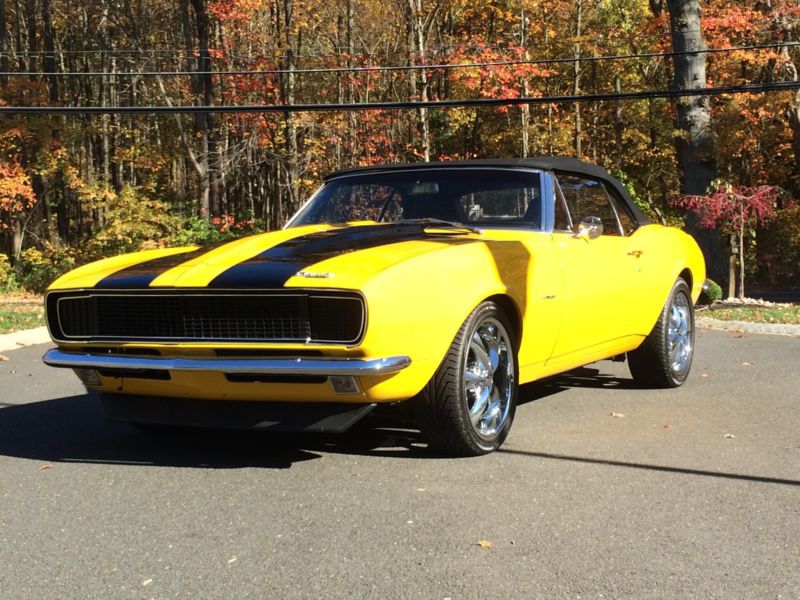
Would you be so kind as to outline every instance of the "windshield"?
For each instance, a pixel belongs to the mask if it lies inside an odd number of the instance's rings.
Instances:
[[[412,219],[433,219],[480,226],[518,226],[535,229],[541,229],[542,213],[539,172],[493,169],[452,169],[401,170],[343,176],[329,180],[289,223],[290,227],[311,224],[363,221],[390,222]]]

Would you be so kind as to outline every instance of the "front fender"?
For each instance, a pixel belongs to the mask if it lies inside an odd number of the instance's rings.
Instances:
[[[371,398],[381,401],[386,393],[398,398],[415,396],[430,379],[445,356],[458,330],[475,307],[487,298],[499,294],[512,294],[516,293],[500,275],[493,254],[487,245],[480,243],[469,243],[402,262],[382,272],[368,283],[363,290],[367,302],[368,322],[366,335],[361,345],[364,356],[381,356],[387,352],[399,353],[411,357],[411,365],[401,373],[375,382],[370,391]]]

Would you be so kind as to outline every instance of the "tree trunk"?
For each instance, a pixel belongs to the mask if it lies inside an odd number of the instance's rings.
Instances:
[[[177,114],[175,116],[183,144],[189,156],[190,161],[200,179],[200,187],[199,212],[201,218],[207,221],[211,218],[211,189],[208,158],[208,137],[202,133],[206,122],[203,113],[197,113],[194,120],[194,131],[201,136],[201,145],[198,155],[190,145],[194,142],[187,136],[183,128],[181,115]],[[196,61],[194,57],[194,30],[191,17],[190,0],[181,0],[180,5],[181,20],[186,56],[187,70],[197,71],[201,69],[200,65],[201,61]],[[195,100],[195,104],[202,104],[203,101],[200,97],[202,90],[200,75],[193,75],[191,79],[191,90]],[[157,81],[166,101],[171,105],[171,100],[164,87],[162,79],[158,76]]]
[[[710,184],[716,177],[715,142],[711,128],[711,114],[708,96],[691,96],[679,99],[676,103],[677,128],[681,131],[675,137],[676,153],[681,176],[681,190],[684,195],[705,195]],[[670,22],[673,53],[678,53],[673,59],[674,67],[673,88],[680,90],[702,89],[706,87],[706,54],[691,54],[691,52],[705,49],[701,26],[699,0],[667,0]],[[725,272],[725,258],[722,252],[719,233],[717,229],[706,229],[700,226],[699,217],[693,212],[688,212],[686,219],[686,228],[697,241],[705,257],[707,275],[718,281],[724,281],[727,276]]]
[[[615,150],[618,156],[623,156],[623,141],[624,123],[622,102],[618,101],[615,103],[614,118],[614,131],[616,147]],[[621,81],[619,77],[615,77],[615,93],[620,94],[621,92]]]
[[[289,205],[286,212],[294,211],[299,202],[299,151],[297,127],[294,113],[288,111],[284,113],[284,127],[286,156],[285,161],[285,172],[287,188],[289,195]],[[284,103],[290,105],[295,103],[296,79],[297,55],[300,49],[295,47],[297,43],[297,36],[293,31],[293,17],[294,7],[293,0],[283,0],[283,10],[285,42],[285,67],[288,72],[285,79],[284,94]],[[277,225],[280,226],[285,216],[284,207],[280,204]]]
[[[800,92],[795,92],[794,105],[789,108],[789,120],[792,131],[792,147],[794,155],[794,182],[793,189],[795,196],[800,196]]]
[[[527,157],[529,152],[529,134],[530,112],[530,105],[524,103],[521,107],[521,152],[523,158]],[[524,9],[520,10],[520,45],[524,50],[524,60],[530,60],[530,55],[527,49],[527,19]],[[529,93],[528,86],[527,77],[523,77],[522,80],[521,92],[523,97],[527,97]]]
[[[739,241],[739,299],[744,301],[745,289],[745,246],[744,241],[745,237],[744,212],[744,199],[741,199],[742,207],[740,213],[740,221],[741,225],[738,233]]]
[[[9,68],[8,49],[6,18],[6,10],[5,1],[0,2],[0,71],[4,72],[8,72]],[[7,76],[0,76],[0,82],[5,90],[7,82]]]
[[[800,90],[796,90],[793,94],[788,110],[788,118],[790,127],[792,131],[792,147],[794,158],[793,191],[796,197],[800,197]],[[789,80],[794,81],[798,81],[798,69],[790,57],[788,46],[782,46],[781,53],[784,59],[784,67],[785,73]]]
[[[57,66],[55,54],[54,33],[53,29],[50,0],[41,0],[42,28],[43,43],[45,52],[43,60],[43,67],[45,72],[52,73],[47,76],[49,91],[49,100],[54,103],[58,103],[59,99],[58,76],[55,74],[57,70]]]
[[[419,60],[414,62],[421,65],[425,65],[426,40],[429,27],[433,17],[432,12],[427,19],[423,19],[422,12],[422,0],[409,0],[412,35],[415,49]],[[420,101],[424,104],[418,108],[422,132],[423,158],[425,162],[430,162],[430,128],[428,110],[424,105],[428,100],[429,83],[426,70],[422,68],[419,72],[420,84]],[[416,75],[411,76],[415,78],[416,83]]]
[[[573,93],[576,97],[580,92],[581,64],[580,60],[581,50],[580,36],[582,35],[582,26],[583,0],[576,0],[575,31],[574,58],[576,59],[573,64]],[[581,106],[579,102],[574,102],[574,139],[575,155],[579,160],[582,156],[582,125]]]
[[[48,83],[48,100],[57,106],[60,102],[60,97],[57,72],[58,68],[55,53],[55,36],[52,21],[51,0],[41,0],[42,32],[45,53],[42,62],[44,71],[51,74],[46,76]],[[50,235],[51,241],[58,247],[63,239],[66,244],[70,244],[70,219],[67,193],[62,171],[58,170],[53,175],[53,194],[55,201],[58,229],[57,235],[51,230]],[[51,130],[51,136],[54,144],[61,144],[61,133],[55,120]]]
[[[25,61],[23,52],[22,31],[23,20],[20,15],[22,15],[19,0],[15,0],[15,13],[16,17],[15,22],[14,36],[15,42],[15,51],[17,59],[17,69],[20,71],[25,71],[27,67]]]
[[[598,163],[598,147],[599,113],[597,102],[592,102],[590,106],[591,110],[591,125],[589,141],[590,141],[592,162]],[[591,61],[591,78],[592,94],[598,94],[597,60]],[[593,58],[597,59],[597,54],[593,52]]]
[[[217,217],[220,213],[219,196],[217,186],[217,169],[211,166],[215,164],[218,151],[218,144],[213,113],[207,112],[199,115],[199,130],[202,135],[201,141],[203,148],[202,159],[205,169],[203,180],[203,187],[207,192],[209,213]],[[214,105],[213,86],[213,78],[210,73],[212,64],[209,49],[209,20],[204,0],[191,0],[194,11],[199,50],[198,69],[201,73],[198,77],[199,89],[199,102],[206,106]]]
[[[353,32],[354,20],[354,11],[353,0],[347,0],[346,17],[346,32],[347,54],[346,66],[349,69],[353,67],[352,59],[355,52]],[[351,110],[348,114],[350,157],[349,164],[354,167],[358,162],[358,155],[359,157],[357,130],[358,124],[356,112]],[[354,74],[351,70],[347,75],[348,81],[348,97],[347,101],[351,104],[355,102]]]
[[[120,194],[123,183],[122,160],[117,151],[122,147],[122,136],[121,115],[117,114],[111,114],[112,138],[112,146],[114,150],[111,163],[112,171],[112,180],[115,192]],[[120,105],[118,81],[115,75],[117,72],[117,59],[116,55],[112,55],[110,62],[110,69],[112,76],[108,78],[110,102],[112,106],[116,107]]]
[[[553,103],[547,103],[547,155],[554,155],[553,122]],[[550,57],[550,34],[549,19],[550,15],[546,11],[546,7],[542,6],[542,16],[544,40],[544,53],[545,57]],[[545,76],[545,95],[551,96],[550,76]]]
[[[100,116],[101,126],[102,165],[102,177],[105,184],[110,186],[111,182],[111,155],[110,132],[110,115],[104,114]],[[108,106],[108,84],[105,78],[100,78],[99,87],[100,85],[100,102],[102,106]],[[104,57],[101,62],[101,65],[105,65]]]
[[[16,265],[18,262],[22,251],[23,233],[23,228],[21,220],[15,218],[13,222],[12,245],[12,259]]]
[[[37,71],[38,40],[36,18],[36,9],[35,0],[26,0],[26,25],[28,37],[28,70],[31,72]],[[36,77],[34,74],[30,76],[31,81],[34,81]],[[20,18],[18,12],[18,19]]]

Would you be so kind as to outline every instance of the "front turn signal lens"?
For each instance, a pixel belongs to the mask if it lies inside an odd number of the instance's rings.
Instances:
[[[85,385],[90,386],[96,386],[100,385],[100,381],[98,372],[93,369],[77,368],[73,369],[75,373],[78,377]]]
[[[351,376],[331,376],[329,379],[331,386],[336,394],[356,394],[360,393],[360,388],[355,377]]]

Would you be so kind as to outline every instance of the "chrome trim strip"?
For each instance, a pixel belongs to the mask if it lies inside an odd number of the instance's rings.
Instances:
[[[225,373],[254,374],[344,376],[362,376],[390,374],[402,370],[411,364],[410,357],[404,356],[369,359],[286,357],[288,358],[200,358],[178,357],[145,357],[65,352],[58,349],[51,349],[44,355],[43,360],[49,366],[65,368],[84,368],[107,369],[184,371],[209,371]]]
[[[350,177],[356,177],[390,173],[405,173],[414,171],[428,172],[445,170],[450,171],[472,171],[481,170],[504,171],[515,171],[513,172],[525,171],[533,173],[540,173],[546,170],[527,166],[493,166],[489,165],[473,166],[463,165],[449,166],[445,164],[434,167],[419,167],[413,164],[408,165],[390,166],[386,168],[378,168],[361,171],[344,172],[339,174],[333,174],[325,178],[322,187],[330,181]],[[315,194],[319,192],[319,188]]]

